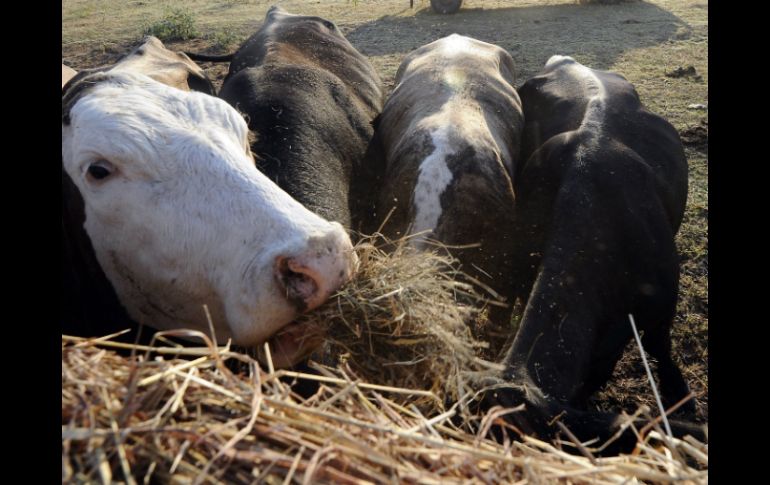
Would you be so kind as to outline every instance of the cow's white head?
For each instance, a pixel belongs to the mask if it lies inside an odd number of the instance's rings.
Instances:
[[[292,321],[299,312],[316,307],[353,274],[356,261],[349,238],[339,223],[330,223],[307,210],[256,169],[249,150],[247,126],[240,114],[225,102],[208,95],[174,89],[139,73],[97,73],[82,79],[63,97],[62,140],[62,164],[84,199],[86,220],[84,226],[100,265],[132,319],[159,329],[186,327],[208,332],[208,321],[202,305],[208,305],[219,341],[232,337],[234,343],[250,346],[263,342]],[[297,359],[288,355],[276,359],[288,365]]]

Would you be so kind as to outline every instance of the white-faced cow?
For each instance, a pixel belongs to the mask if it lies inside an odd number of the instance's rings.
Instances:
[[[396,75],[396,85],[376,122],[375,138],[384,156],[385,171],[373,229],[390,213],[382,232],[391,238],[412,234],[418,235],[412,240],[417,247],[427,247],[429,238],[453,246],[476,246],[452,251],[461,262],[464,271],[490,286],[503,296],[512,297],[510,248],[513,235],[511,226],[514,197],[512,178],[519,159],[519,148],[523,119],[520,99],[514,87],[514,66],[512,57],[502,48],[470,38],[454,34],[422,47],[409,54],[402,63]],[[511,312],[507,309],[499,319],[507,321]]]
[[[367,149],[373,133],[371,122],[381,109],[383,96],[380,78],[368,60],[351,45],[333,23],[323,18],[290,14],[277,7],[271,7],[261,28],[242,45],[235,54],[225,57],[232,60],[219,96],[246,115],[249,127],[256,139],[251,146],[259,169],[305,206],[325,218],[342,223],[346,227],[358,227],[359,213],[371,206],[371,175],[365,161]]]
[[[678,261],[674,240],[686,207],[688,166],[678,132],[666,121],[643,107],[633,86],[620,75],[588,68],[567,57],[553,56],[542,71],[519,88],[526,120],[522,156],[526,161],[516,182],[517,197],[514,250],[520,259],[512,276],[521,286],[520,293],[528,296],[520,326],[506,359],[508,380],[523,386],[514,393],[499,392],[497,397],[512,404],[530,403],[529,424],[545,435],[554,428],[550,419],[565,411],[562,419],[580,439],[609,438],[618,428],[617,415],[584,412],[587,398],[607,382],[632,335],[628,314],[632,314],[643,336],[644,349],[657,359],[660,388],[666,403],[671,405],[688,395],[688,387],[671,356],[670,331],[678,294]],[[629,431],[615,445],[621,449],[634,445],[635,438]],[[680,423],[674,431],[702,436],[698,428]],[[685,407],[694,412],[692,400]]]
[[[104,335],[112,328],[138,323],[159,329],[191,328],[210,333],[204,305],[208,307],[218,340],[249,346],[258,345],[290,326],[298,313],[316,307],[353,274],[356,261],[348,235],[339,223],[328,222],[302,206],[255,168],[249,145],[248,129],[241,115],[224,101],[202,93],[182,90],[175,80],[189,77],[185,68],[181,77],[157,65],[125,64],[100,72],[81,73],[67,84],[62,101],[62,171],[63,331],[89,335]],[[292,329],[272,341],[276,366],[292,365],[307,351],[296,337],[300,329]],[[155,74],[170,86],[151,78]]]

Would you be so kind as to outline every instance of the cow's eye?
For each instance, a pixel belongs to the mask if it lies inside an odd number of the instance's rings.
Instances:
[[[107,178],[114,172],[114,168],[111,163],[105,160],[99,160],[89,165],[87,171],[89,177],[95,180],[102,180]]]

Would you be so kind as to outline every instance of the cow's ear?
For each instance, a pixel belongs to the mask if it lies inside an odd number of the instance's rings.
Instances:
[[[189,71],[187,79],[187,84],[191,91],[195,91],[204,93],[212,96],[216,96],[216,92],[214,87],[211,81],[207,77],[199,75]]]
[[[104,69],[94,69],[92,70],[86,70],[79,72],[69,81],[62,87],[62,123],[66,125],[70,125],[70,113],[72,108],[80,98],[96,85],[110,78],[104,71]]]
[[[526,80],[517,90],[519,96],[527,96],[527,91],[540,92],[542,87],[549,79],[548,75],[540,73]]]

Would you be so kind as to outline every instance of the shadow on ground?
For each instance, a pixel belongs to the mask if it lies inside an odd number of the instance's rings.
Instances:
[[[643,2],[626,3],[615,5],[561,5],[488,9],[462,9],[455,15],[443,15],[434,13],[427,5],[410,17],[390,15],[344,30],[347,38],[366,56],[402,55],[439,38],[455,33],[472,37],[501,46],[511,52],[520,70],[518,78],[534,74],[552,54],[571,55],[595,68],[609,69],[620,54],[628,50],[657,45],[667,41],[688,39],[692,33],[690,27],[676,16],[654,5]]]

